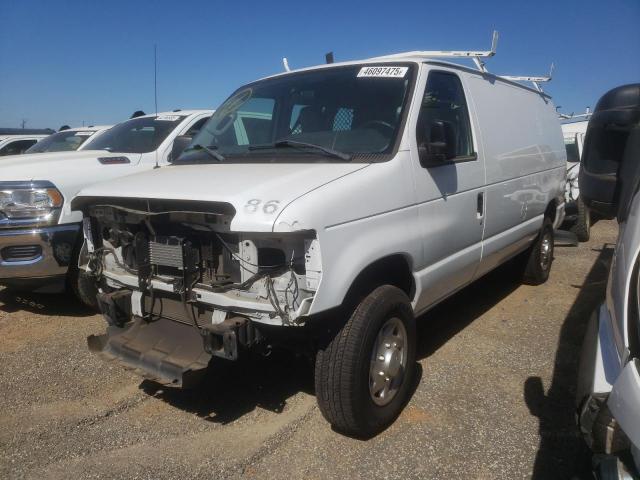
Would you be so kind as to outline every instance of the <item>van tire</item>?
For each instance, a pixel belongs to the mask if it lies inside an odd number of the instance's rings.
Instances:
[[[574,233],[580,242],[585,242],[589,240],[590,236],[591,217],[589,208],[579,196],[576,203],[578,212],[576,222],[571,226],[570,231]]]
[[[315,388],[317,400],[321,413],[334,428],[342,433],[358,437],[369,437],[380,432],[395,420],[405,406],[411,392],[415,368],[416,349],[415,344],[416,328],[411,304],[406,294],[398,288],[390,285],[385,285],[377,288],[363,299],[355,309],[349,319],[329,342],[317,352],[315,366]],[[386,351],[391,361],[380,364],[380,368],[388,369],[389,375],[395,387],[385,400],[371,394],[370,379],[371,371],[379,367],[371,363],[375,347],[378,352]],[[392,343],[381,343],[380,339],[401,337],[385,336],[386,333],[405,335],[406,341],[401,351],[396,349],[396,342],[391,349],[383,350]],[[399,357],[401,366],[397,368]]]
[[[541,230],[532,246],[528,249],[524,257],[526,261],[523,277],[523,283],[530,285],[539,285],[545,283],[548,279],[553,261],[554,245],[554,235],[553,224],[550,218],[545,217]]]

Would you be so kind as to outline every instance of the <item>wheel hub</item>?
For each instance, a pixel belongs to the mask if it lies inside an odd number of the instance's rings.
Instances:
[[[406,354],[407,334],[404,325],[400,319],[394,317],[386,321],[378,333],[375,341],[371,359],[369,380],[371,399],[378,405],[383,406],[389,403],[395,396],[402,383],[406,366]]]
[[[549,266],[552,256],[552,251],[553,247],[551,237],[548,233],[545,233],[542,239],[540,247],[540,264],[543,270],[546,270]]]

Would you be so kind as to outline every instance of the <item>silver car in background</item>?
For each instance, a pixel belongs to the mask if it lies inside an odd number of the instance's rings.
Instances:
[[[590,121],[586,136],[580,176],[581,195],[590,209],[607,218],[616,218],[620,228],[611,267],[606,293],[606,300],[593,314],[585,336],[580,363],[577,397],[579,427],[587,443],[594,452],[594,465],[597,478],[606,479],[637,478],[640,469],[640,194],[640,84],[620,86],[608,92],[600,100]]]

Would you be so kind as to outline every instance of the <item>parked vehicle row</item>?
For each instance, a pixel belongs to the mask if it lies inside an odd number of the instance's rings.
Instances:
[[[638,372],[637,270],[640,230],[635,222],[637,181],[638,86],[627,86],[603,96],[590,121],[561,126],[548,94],[486,71],[480,61],[478,70],[440,60],[444,56],[491,57],[491,52],[413,52],[284,72],[238,88],[217,110],[177,111],[139,116],[113,126],[65,130],[32,147],[29,153],[0,160],[0,284],[45,292],[71,288],[85,304],[99,307],[107,323],[106,334],[88,337],[89,349],[134,369],[153,381],[184,388],[198,381],[211,361],[236,360],[250,351],[280,346],[305,353],[315,361],[315,388],[320,411],[333,426],[349,435],[372,436],[395,420],[408,399],[416,362],[415,317],[508,260],[518,265],[524,283],[545,283],[553,263],[555,230],[563,223],[567,204],[577,237],[588,240],[591,209],[605,216],[616,210],[622,231],[605,306],[600,307],[586,338],[579,403],[580,425],[592,447],[602,440],[593,426],[603,424],[638,459],[640,388]]]
[[[83,241],[81,231],[82,212],[71,210],[71,200],[85,186],[101,181],[125,176],[168,163],[174,139],[180,135],[194,135],[211,115],[211,111],[198,110],[163,113],[138,117],[121,123],[110,129],[97,127],[90,136],[96,136],[85,142],[87,149],[80,145],[76,151],[67,151],[55,145],[77,143],[74,137],[84,138],[80,130],[67,130],[56,133],[50,145],[55,150],[51,152],[8,157],[0,162],[0,284],[45,292],[56,292],[66,288],[72,289],[85,304],[96,306],[95,290],[78,269],[78,261]]]

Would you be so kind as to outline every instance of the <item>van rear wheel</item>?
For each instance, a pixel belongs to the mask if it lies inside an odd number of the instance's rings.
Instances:
[[[340,432],[350,435],[366,437],[376,434],[392,423],[402,410],[409,396],[415,368],[415,322],[409,299],[403,291],[394,286],[386,285],[377,288],[359,304],[347,322],[329,343],[317,352],[315,368],[315,388],[319,408],[326,420]]]
[[[539,285],[545,283],[549,276],[553,260],[554,248],[554,234],[552,221],[547,217],[544,218],[543,225],[537,238],[534,243],[525,254],[524,258],[526,261],[523,278],[523,283],[530,285]]]

